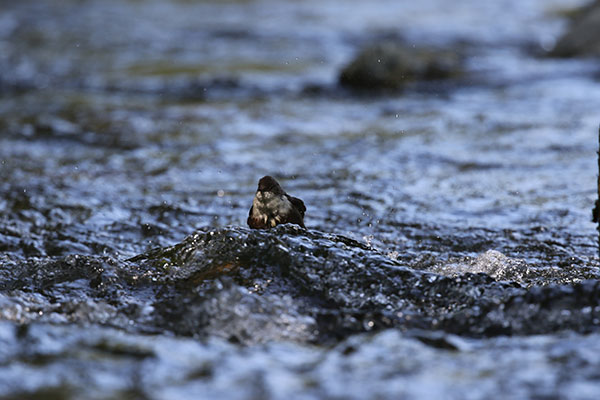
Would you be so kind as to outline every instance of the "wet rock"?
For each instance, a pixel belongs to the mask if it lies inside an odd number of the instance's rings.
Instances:
[[[514,283],[496,281],[488,275],[468,273],[452,278],[410,269],[364,245],[339,235],[329,235],[313,231],[306,232],[289,226],[282,226],[270,231],[252,231],[242,228],[198,231],[176,246],[157,250],[133,259],[142,270],[164,268],[169,276],[168,280],[178,288],[159,298],[156,304],[158,324],[187,335],[205,333],[213,318],[229,318],[232,309],[247,301],[248,318],[257,318],[257,310],[264,313],[274,327],[282,328],[271,313],[280,314],[280,304],[289,304],[291,325],[302,340],[324,342],[341,339],[352,333],[382,329],[386,327],[440,329],[463,335],[490,336],[501,334],[547,333],[563,330],[592,331],[598,329],[598,321],[586,311],[599,306],[600,287],[584,283],[568,286],[551,286],[544,289],[544,305],[541,310],[534,289],[528,290]],[[490,253],[476,261],[481,265],[490,258],[488,272],[496,271],[502,279],[520,274],[523,267],[518,263],[508,263],[498,254]],[[182,328],[176,321],[193,314],[192,320],[204,322]],[[226,275],[233,281],[216,290],[212,280]],[[219,329],[235,336],[236,324]],[[208,305],[206,298],[219,299],[216,304]],[[262,296],[263,300],[253,300],[251,296]],[[269,305],[259,306],[266,297]],[[314,327],[317,337],[309,334]]]
[[[572,57],[589,56],[600,57],[600,40],[597,39],[600,37],[600,2],[596,1],[583,8],[576,14],[566,32],[559,39],[554,48],[550,53],[551,56],[558,57]]]
[[[32,258],[25,262],[7,261],[11,268],[2,270],[0,297],[2,319],[23,323],[38,321],[57,323],[104,324],[135,332],[172,332],[177,335],[201,337],[216,336],[247,345],[277,340],[319,343],[335,343],[355,333],[387,329],[441,331],[469,337],[549,333],[562,331],[593,332],[599,329],[600,286],[596,280],[567,285],[535,286],[528,289],[516,282],[499,282],[488,274],[504,279],[521,276],[523,265],[506,259],[501,253],[489,252],[474,260],[470,271],[453,277],[409,268],[362,243],[343,236],[303,230],[294,226],[282,225],[266,232],[241,228],[201,229],[176,245],[156,249],[126,261],[105,257],[74,255],[49,260]]]
[[[180,334],[222,337],[234,343],[250,344],[270,342],[276,340],[313,341],[316,330],[316,323],[312,317],[299,312],[297,303],[290,296],[269,294],[258,295],[253,291],[235,284],[227,279],[219,279],[209,284],[206,290],[192,292],[180,297],[159,300],[155,305],[156,310],[155,314],[165,320],[167,328]],[[178,307],[174,307],[176,302]]]
[[[443,50],[416,48],[395,42],[388,41],[369,46],[360,51],[356,57],[342,71],[339,78],[340,83],[345,86],[357,89],[375,90],[380,89],[401,89],[411,82],[422,80],[437,80],[455,77],[462,73],[462,61],[460,56],[455,52]]]

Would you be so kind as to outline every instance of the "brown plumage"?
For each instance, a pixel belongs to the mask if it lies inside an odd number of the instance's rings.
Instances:
[[[288,195],[274,178],[270,176],[265,176],[258,181],[258,188],[248,215],[247,222],[250,228],[257,229],[268,229],[280,224],[290,223],[298,225],[305,229],[303,220],[306,209],[304,203],[301,199]]]

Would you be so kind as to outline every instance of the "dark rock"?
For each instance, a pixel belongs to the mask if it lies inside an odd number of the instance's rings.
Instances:
[[[595,1],[584,8],[575,15],[567,31],[558,41],[554,48],[550,53],[551,56],[558,57],[600,56],[600,1]]]
[[[549,333],[569,329],[586,332],[597,329],[598,321],[589,312],[600,305],[600,287],[592,283],[538,287],[527,290],[515,284],[498,282],[485,274],[466,274],[452,278],[410,269],[364,245],[339,235],[330,235],[283,225],[270,231],[251,231],[241,228],[197,232],[176,246],[156,250],[135,259],[141,269],[165,268],[171,287],[155,304],[158,324],[176,332],[191,335],[220,332],[221,336],[240,331],[240,324],[217,322],[236,320],[235,307],[246,316],[239,323],[262,327],[254,330],[257,336],[276,337],[275,332],[302,340],[324,342],[342,339],[353,333],[393,327],[404,329],[437,329],[468,336],[491,336],[509,334]],[[236,340],[246,343],[257,340],[249,331]],[[279,315],[285,315],[286,326],[278,322]],[[262,332],[267,324],[274,328],[272,332]],[[194,321],[183,328],[178,321]],[[262,320],[264,325],[256,324],[253,319]]]
[[[236,343],[249,344],[280,340],[319,343],[335,343],[355,333],[387,329],[439,331],[473,337],[553,333],[565,330],[586,333],[599,329],[600,286],[596,280],[568,285],[535,286],[529,289],[514,283],[497,281],[485,273],[467,273],[452,278],[406,267],[366,245],[343,236],[304,230],[296,226],[282,225],[267,231],[238,228],[203,229],[189,236],[179,244],[153,250],[124,262],[106,257],[69,255],[52,260],[30,259],[2,270],[0,286],[0,316],[7,320],[28,323],[38,320],[55,323],[67,322],[104,324],[135,332],[172,332],[178,335],[200,337],[217,336]]]
[[[462,74],[462,59],[457,53],[443,50],[416,48],[411,47],[395,42],[385,42],[369,46],[360,51],[356,58],[343,69],[339,79],[341,84],[348,87],[360,89],[401,89],[411,82],[422,80],[436,80],[452,78]]]

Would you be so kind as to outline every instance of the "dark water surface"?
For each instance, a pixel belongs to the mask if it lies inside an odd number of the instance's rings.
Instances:
[[[600,392],[599,358],[600,292],[597,235],[590,213],[596,197],[596,156],[600,103],[598,60],[557,60],[543,56],[567,25],[562,13],[582,1],[396,1],[72,1],[0,2],[0,395],[4,398],[203,398],[310,399],[314,398],[597,399]],[[338,87],[338,73],[363,45],[393,38],[416,46],[435,45],[464,54],[466,71],[459,80],[414,86],[402,92],[359,93]],[[258,178],[266,174],[276,175],[286,190],[307,203],[306,231],[286,226],[267,232],[247,230],[245,221]]]

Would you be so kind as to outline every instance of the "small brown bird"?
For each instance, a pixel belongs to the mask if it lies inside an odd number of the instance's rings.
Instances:
[[[301,199],[288,195],[274,178],[270,176],[263,176],[258,183],[258,188],[252,203],[247,221],[250,228],[255,229],[268,229],[280,224],[293,223],[305,228],[303,220],[306,209],[304,203]]]

